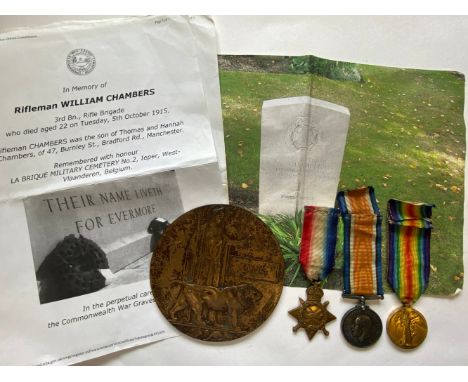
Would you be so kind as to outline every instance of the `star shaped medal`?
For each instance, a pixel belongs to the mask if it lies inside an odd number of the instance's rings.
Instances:
[[[325,327],[326,324],[336,319],[337,318],[326,309],[329,303],[328,300],[322,304],[321,299],[324,294],[318,283],[314,283],[312,286],[308,287],[306,292],[307,296],[306,302],[301,298],[299,298],[300,306],[287,312],[299,321],[297,325],[293,327],[293,331],[296,332],[302,328],[305,330],[310,341],[320,329],[327,337],[329,334]]]
[[[324,326],[337,318],[327,310],[328,300],[322,304],[321,300],[324,294],[320,286],[320,280],[324,280],[332,269],[334,265],[337,228],[339,210],[332,208],[306,206],[304,213],[304,221],[302,233],[300,253],[300,260],[302,267],[308,278],[312,281],[312,285],[306,289],[307,298],[304,302],[303,298],[299,298],[300,306],[289,311],[289,314],[295,318],[299,322],[293,328],[293,332],[296,332],[303,327],[307,334],[310,341],[320,329],[327,337],[329,334],[328,330]]]

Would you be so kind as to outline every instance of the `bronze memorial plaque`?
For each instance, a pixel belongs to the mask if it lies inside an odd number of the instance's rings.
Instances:
[[[255,215],[242,208],[229,205],[207,205],[190,211],[179,217],[169,226],[155,248],[151,262],[150,277],[154,298],[163,315],[180,331],[192,337],[207,341],[229,341],[243,336],[253,331],[267,319],[275,307],[282,292],[284,272],[284,262],[278,242],[268,227]]]

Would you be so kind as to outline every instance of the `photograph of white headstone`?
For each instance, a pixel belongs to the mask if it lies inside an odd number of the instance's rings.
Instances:
[[[306,205],[334,206],[351,112],[345,107],[307,96],[265,100],[262,107],[261,132],[259,200],[259,213],[267,215],[284,214],[292,216]]]

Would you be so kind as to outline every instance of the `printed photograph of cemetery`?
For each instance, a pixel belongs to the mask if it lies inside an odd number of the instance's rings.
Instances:
[[[465,128],[463,116],[465,80],[463,74],[455,72],[393,68],[332,61],[312,56],[291,57],[273,56],[219,56],[219,64],[230,201],[259,213],[260,170],[262,129],[262,108],[266,101],[297,97],[305,97],[348,110],[349,123],[337,191],[372,185],[375,190],[383,219],[383,274],[386,281],[386,201],[391,198],[435,204],[431,245],[431,274],[427,295],[452,295],[463,286],[463,223],[465,148]],[[302,220],[302,211],[298,204],[294,214],[260,214],[276,235],[282,248],[286,263],[285,286],[308,286],[309,282],[302,271],[298,259]],[[342,268],[341,238],[339,236],[335,269],[328,278],[324,287],[332,289],[341,289]],[[322,184],[316,181],[303,190],[305,201],[310,187],[322,188]],[[308,134],[304,145],[314,144],[317,135]],[[300,147],[293,130],[288,133],[295,147]],[[391,291],[385,281],[385,291]],[[296,129],[302,117],[297,118]]]

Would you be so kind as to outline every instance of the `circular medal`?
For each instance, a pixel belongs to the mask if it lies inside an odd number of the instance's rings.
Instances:
[[[180,331],[192,337],[207,341],[228,341],[244,336],[258,327],[269,317],[276,305],[282,292],[284,273],[284,262],[278,242],[269,228],[255,215],[242,208],[228,205],[209,205],[194,209],[182,215],[168,227],[155,248],[151,262],[150,281],[155,301],[165,318]]]
[[[387,333],[393,343],[397,346],[404,349],[413,349],[419,346],[425,339],[427,335],[428,329],[427,323],[423,315],[418,311],[410,306],[403,306],[392,312],[387,321]]]
[[[367,347],[373,345],[380,338],[382,331],[382,323],[380,317],[366,305],[363,306],[359,305],[347,312],[342,319],[341,324],[341,330],[346,340],[352,345],[361,348]]]

